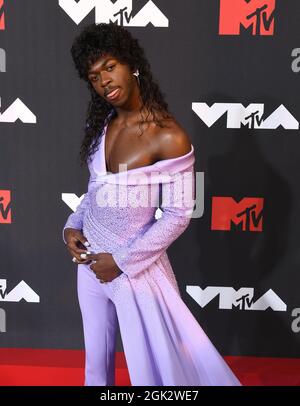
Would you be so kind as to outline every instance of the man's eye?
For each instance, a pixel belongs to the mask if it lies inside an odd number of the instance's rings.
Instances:
[[[116,65],[111,65],[107,67],[107,70],[111,71],[114,67]]]
[[[98,78],[97,76],[93,77],[90,78],[91,82],[95,82],[99,79]]]

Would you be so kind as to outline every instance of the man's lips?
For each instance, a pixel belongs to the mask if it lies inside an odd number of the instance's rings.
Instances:
[[[118,88],[114,88],[116,89],[111,90],[110,89],[108,93],[106,93],[105,97],[110,100],[112,100],[118,97],[119,93],[120,93],[120,89]]]

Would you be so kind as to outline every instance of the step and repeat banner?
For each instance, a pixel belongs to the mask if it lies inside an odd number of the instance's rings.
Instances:
[[[300,138],[300,2],[296,0],[67,0],[0,0],[0,332],[0,347],[60,348],[83,348],[81,319],[76,292],[76,268],[62,240],[62,229],[69,214],[73,212],[87,189],[88,170],[79,166],[79,153],[89,96],[86,84],[78,79],[71,60],[70,49],[73,40],[87,24],[113,21],[128,28],[143,46],[172,113],[189,134],[195,149],[198,185],[196,209],[188,230],[169,248],[168,253],[185,302],[222,355],[300,357]]]

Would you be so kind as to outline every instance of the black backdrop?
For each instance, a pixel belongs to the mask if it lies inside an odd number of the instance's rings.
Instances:
[[[196,172],[204,172],[204,212],[201,217],[193,218],[189,228],[168,250],[185,302],[223,355],[245,355],[299,357],[300,304],[299,289],[300,238],[299,139],[300,2],[296,0],[276,1],[264,0],[154,0],[153,2],[168,20],[168,26],[154,26],[159,20],[157,15],[153,17],[154,25],[127,27],[144,47],[155,77],[159,82],[173,113],[190,135],[196,154]],[[80,314],[76,296],[76,266],[72,263],[61,238],[62,228],[71,209],[62,199],[62,193],[73,193],[79,197],[87,190],[88,169],[80,169],[78,155],[89,96],[85,84],[77,79],[69,51],[73,39],[85,25],[95,21],[94,3],[98,20],[108,2],[103,0],[62,1],[54,0],[0,1],[0,160],[0,242],[0,307],[6,315],[6,326],[2,316],[0,340],[1,347],[58,348],[83,348]],[[248,20],[254,26],[244,27],[238,24],[258,8],[263,6],[272,25],[266,32],[263,21],[259,29],[254,16]],[[90,12],[77,25],[65,10],[68,5],[73,9],[91,3]],[[149,1],[132,0],[132,16],[137,15]],[[285,108],[278,111],[275,124],[267,120],[281,104]],[[250,223],[238,214],[248,207],[250,211]],[[115,2],[115,8],[130,7],[131,1]],[[217,114],[213,104],[225,113]],[[24,105],[14,104],[18,98]],[[20,300],[23,294],[30,301]],[[18,285],[23,279],[27,285]]]

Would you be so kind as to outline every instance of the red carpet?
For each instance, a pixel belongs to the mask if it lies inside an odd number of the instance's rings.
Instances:
[[[84,355],[83,351],[71,350],[59,350],[15,349],[0,349],[0,386],[38,386],[42,385],[49,386],[79,386],[83,385],[83,377]],[[227,362],[243,384],[249,386],[279,386],[283,385],[294,386],[300,385],[300,359],[272,358],[242,357],[224,357]],[[116,385],[121,386],[131,385],[123,352],[116,354]]]

